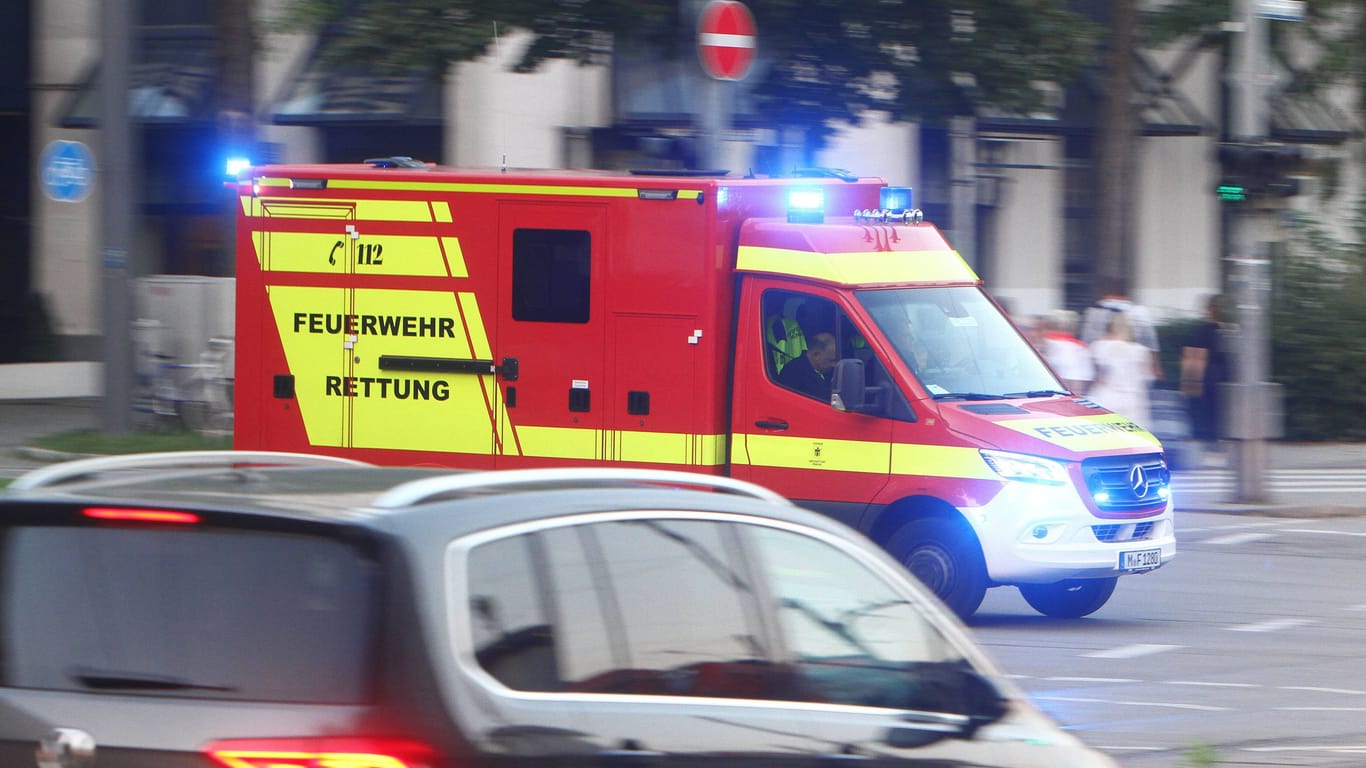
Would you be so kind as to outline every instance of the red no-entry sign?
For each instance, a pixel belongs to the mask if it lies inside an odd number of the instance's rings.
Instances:
[[[714,78],[722,80],[739,80],[748,74],[754,59],[756,43],[756,29],[753,17],[746,5],[735,0],[710,0],[699,15],[698,30],[698,52],[704,70]]]

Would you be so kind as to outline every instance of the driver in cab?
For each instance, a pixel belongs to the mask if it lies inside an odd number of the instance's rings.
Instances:
[[[829,332],[818,332],[811,337],[810,345],[803,355],[793,359],[784,366],[778,376],[778,382],[784,386],[798,391],[809,396],[829,402],[831,395],[831,375],[838,358],[838,350],[835,336]]]

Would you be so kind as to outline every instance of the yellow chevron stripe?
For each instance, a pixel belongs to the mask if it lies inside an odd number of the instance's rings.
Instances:
[[[977,447],[949,447],[938,445],[897,443],[892,446],[891,470],[893,474],[972,479],[999,480],[998,476],[984,462]]]
[[[783,436],[766,434],[747,434],[745,438],[749,463],[754,466],[767,466],[888,474],[890,463],[890,447],[888,443]]]
[[[950,250],[875,252],[820,253],[787,249],[741,245],[737,254],[737,269],[803,277],[844,285],[919,282],[974,282],[979,278],[957,252]]]
[[[262,271],[331,274],[398,275],[407,276],[442,277],[448,275],[447,263],[442,254],[442,243],[446,245],[447,254],[453,253],[450,269],[458,277],[467,277],[463,257],[456,239],[422,236],[389,235],[373,238],[364,236],[354,239],[344,232],[337,234],[257,231],[251,236]]]
[[[1038,438],[1073,451],[1087,452],[1123,449],[1156,450],[1161,446],[1156,437],[1126,417],[1116,414],[1108,413],[1094,416],[1059,418],[1042,418],[1002,421],[998,423],[1034,438]]]

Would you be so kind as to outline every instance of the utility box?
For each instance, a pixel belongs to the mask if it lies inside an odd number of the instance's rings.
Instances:
[[[136,279],[134,334],[139,343],[147,345],[146,351],[169,361],[189,363],[197,361],[202,353],[209,349],[209,340],[216,337],[232,337],[234,333],[235,307],[235,279],[230,277],[166,275],[153,275]]]

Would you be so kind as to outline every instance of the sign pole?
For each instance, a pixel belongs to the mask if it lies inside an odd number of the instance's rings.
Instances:
[[[103,367],[103,426],[108,434],[124,434],[130,430],[132,419],[132,388],[133,354],[131,336],[131,264],[130,249],[136,208],[133,204],[133,157],[139,157],[131,133],[128,104],[128,74],[131,70],[132,42],[129,0],[104,0],[100,4],[102,36],[100,135],[103,158],[99,168],[102,244],[99,256],[102,281]]]
[[[697,40],[699,61],[710,79],[702,84],[699,102],[699,163],[704,168],[722,168],[721,133],[731,123],[730,114],[733,110],[724,105],[723,81],[739,81],[748,74],[753,62],[756,43],[756,32],[753,18],[746,6],[736,0],[709,0],[698,13]]]
[[[1231,224],[1230,262],[1237,289],[1239,331],[1236,363],[1237,381],[1226,409],[1238,445],[1235,466],[1238,503],[1261,503],[1266,501],[1267,438],[1274,436],[1271,413],[1279,413],[1270,379],[1268,312],[1271,256],[1271,243],[1261,235],[1271,232],[1271,203],[1255,198],[1235,206]],[[1295,12],[1303,15],[1303,4],[1287,0],[1233,0],[1234,20],[1241,31],[1233,36],[1230,93],[1231,140],[1259,145],[1265,143],[1269,134],[1268,99],[1270,76],[1266,66],[1267,18],[1291,19]]]

